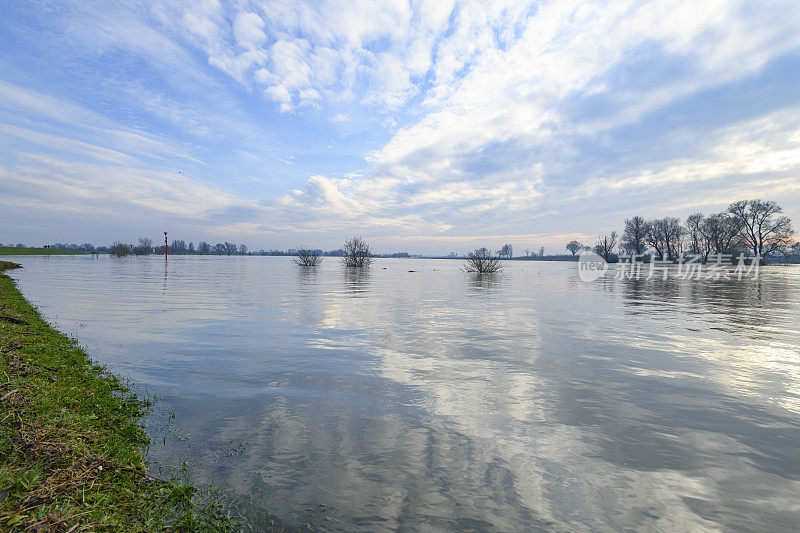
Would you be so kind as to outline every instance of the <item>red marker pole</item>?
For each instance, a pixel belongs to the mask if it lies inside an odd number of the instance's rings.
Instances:
[[[167,233],[166,231],[164,232],[165,238],[165,261],[167,260],[168,250],[167,237]]]

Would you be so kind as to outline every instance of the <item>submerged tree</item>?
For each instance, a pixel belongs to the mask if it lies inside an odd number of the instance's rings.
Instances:
[[[780,251],[790,244],[794,232],[790,219],[786,216],[781,215],[783,209],[775,202],[756,199],[736,202],[729,206],[728,211],[738,222],[740,226],[740,234],[744,243],[748,246],[754,255],[764,256],[771,253]]]
[[[704,256],[704,260],[707,260],[710,254],[734,254],[741,246],[742,241],[740,235],[741,225],[739,220],[729,213],[725,212],[711,215],[702,219],[699,225],[699,231],[701,236],[700,243],[700,253]]]
[[[498,271],[502,268],[498,257],[493,255],[487,248],[481,248],[467,254],[467,262],[464,269],[468,272],[483,273],[493,273]]]
[[[148,238],[139,238],[139,243],[133,249],[133,253],[136,255],[147,255],[151,254],[153,249],[152,240]]]
[[[699,212],[695,212],[686,217],[684,233],[688,237],[689,253],[697,255],[703,255],[706,253],[707,245],[703,236],[702,228],[706,219],[703,214]]]
[[[169,248],[169,253],[176,255],[183,255],[187,253],[187,248],[186,244],[184,240],[173,240],[173,241]]]
[[[313,250],[300,246],[297,250],[297,256],[294,260],[295,264],[302,266],[315,266],[322,262],[322,258],[318,250]]]
[[[513,256],[513,248],[511,244],[505,244],[498,252],[498,256],[502,257],[506,257],[507,259],[511,259]]]
[[[658,256],[664,259],[671,260],[677,257],[682,246],[681,238],[683,234],[683,229],[678,218],[670,217],[655,219],[647,222],[647,232],[645,238],[645,243],[654,248]]]
[[[585,247],[584,246],[583,244],[575,240],[571,240],[573,241],[568,242],[566,246],[564,247],[574,256]]]
[[[118,257],[123,257],[129,255],[131,252],[131,245],[123,243],[119,241],[115,241],[109,249],[109,254]]]
[[[629,253],[640,255],[644,253],[646,248],[646,238],[648,231],[648,225],[644,218],[640,216],[635,216],[624,221],[624,229],[621,241],[621,244],[627,249]]]
[[[618,237],[616,232],[612,230],[611,234],[600,237],[594,251],[599,255],[607,262],[611,262],[616,259],[614,251],[616,249]]]
[[[347,239],[343,247],[343,263],[348,267],[366,267],[370,266],[372,259],[370,247],[361,237],[354,236]]]

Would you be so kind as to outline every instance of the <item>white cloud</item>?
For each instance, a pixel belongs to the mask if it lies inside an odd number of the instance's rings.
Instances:
[[[275,100],[279,102],[287,104],[291,102],[291,96],[288,90],[282,85],[275,86],[269,87],[265,89],[265,93]]]
[[[413,80],[431,69],[435,41],[447,30],[445,23],[454,5],[449,2],[414,2],[414,6],[400,2],[329,2],[250,2],[247,9],[241,11],[214,1],[188,4],[170,2],[153,9],[166,31],[175,31],[204,51],[210,63],[243,84],[253,83],[284,87],[299,105],[311,103],[320,95],[333,100],[357,97],[383,105],[400,106],[418,91]],[[287,104],[284,99],[275,99],[279,104]]]
[[[301,100],[308,101],[318,100],[321,99],[321,95],[315,89],[307,88],[300,91],[299,96]]]
[[[485,174],[479,179],[469,179],[455,172],[448,161],[441,161],[438,167],[428,162],[427,170],[441,178],[424,181],[388,176],[362,177],[355,173],[336,180],[317,175],[308,180],[306,191],[296,191],[279,201],[276,217],[286,219],[286,213],[303,213],[292,221],[299,229],[323,231],[334,219],[337,227],[374,227],[373,232],[389,231],[394,239],[410,242],[472,240],[492,229],[496,240],[508,237],[509,242],[521,244],[533,234],[519,232],[520,228],[531,227],[539,212],[549,213],[550,223],[556,232],[571,228],[575,219],[585,228],[597,228],[597,213],[606,209],[618,223],[632,209],[648,214],[653,209],[682,216],[700,207],[718,211],[737,199],[752,197],[776,198],[796,208],[800,193],[800,107],[794,107],[750,121],[736,123],[714,133],[707,146],[692,154],[641,164],[635,170],[589,175],[573,186],[549,187],[544,184],[545,170],[541,164],[515,171],[510,165],[502,165],[497,174]],[[713,195],[697,198],[693,190],[713,189]],[[551,237],[542,232],[535,237],[540,244],[552,241]],[[569,219],[562,217],[564,210],[572,211]],[[641,199],[632,208],[633,197]],[[619,216],[619,208],[628,210]]]
[[[23,205],[27,202],[39,202],[43,200],[64,209],[82,212],[88,216],[103,214],[119,219],[136,218],[144,212],[164,214],[194,220],[203,220],[214,214],[245,203],[214,187],[205,186],[190,178],[168,171],[146,169],[138,166],[120,165],[111,166],[84,162],[77,162],[37,153],[23,153],[18,156],[22,164],[17,168],[0,168],[0,176],[8,192],[0,202],[12,205]]]
[[[242,48],[249,50],[254,49],[261,45],[266,39],[266,35],[264,32],[264,22],[257,14],[250,12],[242,12],[237,14],[233,25],[235,37],[238,45]]]
[[[617,194],[627,189],[636,188],[651,189],[673,184],[695,184],[699,182],[724,179],[730,176],[752,176],[751,196],[759,196],[765,193],[773,195],[790,192],[800,193],[800,180],[790,174],[800,172],[800,107],[793,107],[771,115],[723,129],[719,133],[719,139],[701,156],[681,158],[660,163],[654,163],[633,173],[593,179],[588,181],[575,191],[575,198],[590,197],[599,194]],[[728,203],[749,195],[736,186],[737,197],[714,198],[716,202]],[[770,187],[765,187],[766,181],[763,176],[784,177],[770,183]],[[724,195],[726,187],[720,183],[719,196]]]

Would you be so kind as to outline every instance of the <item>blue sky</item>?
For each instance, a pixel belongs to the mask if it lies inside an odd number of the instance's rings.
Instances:
[[[554,253],[572,238],[591,242],[598,233],[619,230],[627,216],[684,216],[693,211],[716,212],[737,199],[759,197],[778,201],[797,225],[800,214],[800,2],[683,1],[419,2],[242,1],[238,2],[3,2],[0,44],[0,242],[100,242],[170,233],[175,239],[246,242],[251,248],[338,247],[347,234],[362,234],[380,251],[443,252],[512,243],[518,251],[543,246]]]

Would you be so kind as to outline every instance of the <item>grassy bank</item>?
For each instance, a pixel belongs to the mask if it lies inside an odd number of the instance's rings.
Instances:
[[[80,252],[61,250],[50,248],[34,248],[0,247],[0,256],[7,255],[15,256],[16,255],[84,255],[88,252]]]
[[[49,327],[17,289],[12,279],[0,273],[0,530],[82,531],[231,530],[231,525],[215,505],[200,507],[195,501],[195,488],[174,480],[159,480],[146,474],[143,450],[149,441],[140,424],[149,405],[135,396],[122,382],[94,363],[74,341]],[[13,263],[0,263],[0,270],[13,267]]]

